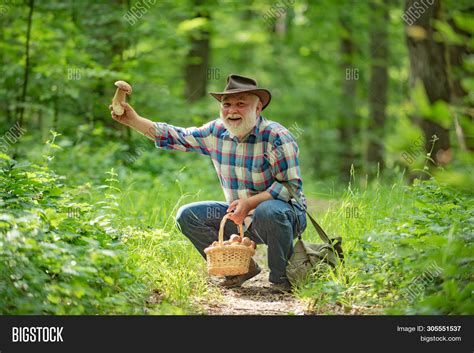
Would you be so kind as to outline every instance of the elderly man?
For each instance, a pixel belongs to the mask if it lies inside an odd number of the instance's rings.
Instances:
[[[221,219],[227,213],[232,213],[228,216],[235,224],[228,221],[224,228],[224,238],[228,239],[236,230],[235,225],[244,224],[245,235],[258,244],[265,243],[268,247],[268,265],[270,270],[269,279],[272,288],[278,291],[290,291],[290,285],[286,276],[286,265],[293,251],[293,239],[304,231],[306,224],[306,216],[303,209],[290,196],[285,184],[304,202],[298,156],[298,145],[288,130],[279,124],[265,119],[260,113],[270,104],[271,94],[267,89],[259,88],[254,79],[238,75],[229,75],[224,92],[209,93],[220,102],[220,119],[213,120],[201,127],[182,128],[163,123],[156,123],[141,117],[127,104],[123,104],[125,111],[122,116],[112,115],[114,119],[141,132],[154,141],[157,148],[196,152],[211,157],[224,192],[226,202],[212,201],[195,202],[184,206],[179,209],[176,219],[182,233],[190,240],[205,259],[204,249],[217,239]],[[228,288],[239,287],[247,280],[259,274],[261,270],[257,263],[252,259],[249,272],[243,275],[229,276],[222,281],[221,285]]]

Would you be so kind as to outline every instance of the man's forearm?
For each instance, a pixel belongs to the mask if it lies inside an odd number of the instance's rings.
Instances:
[[[133,128],[144,135],[148,138],[154,141],[156,136],[156,130],[155,123],[145,118],[141,117],[137,117],[128,123],[127,125]]]
[[[259,204],[265,201],[273,199],[273,197],[269,192],[265,191],[251,197],[247,199],[247,201],[249,204],[251,210],[256,208]]]

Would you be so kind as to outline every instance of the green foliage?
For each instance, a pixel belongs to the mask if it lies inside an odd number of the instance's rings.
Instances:
[[[60,177],[45,167],[11,160],[1,169],[0,184],[1,192],[0,249],[0,309],[3,314],[24,314],[41,313],[58,314],[139,313],[143,309],[132,304],[127,297],[127,292],[138,285],[137,279],[122,265],[128,261],[128,255],[120,239],[123,234],[116,228],[108,217],[94,215],[93,205],[75,202],[74,190],[68,190],[63,183],[64,177]]]
[[[432,180],[423,182],[419,181],[412,188],[395,184],[391,188],[378,186],[361,192],[349,192],[340,205],[334,207],[325,215],[323,224],[331,233],[342,235],[346,254],[344,266],[322,274],[317,280],[306,283],[298,289],[301,296],[311,298],[315,311],[322,311],[326,304],[341,305],[346,312],[402,314],[472,314],[474,310],[473,301],[469,300],[473,289],[472,263],[474,259],[473,238],[473,206],[472,195],[464,195],[455,189]],[[358,207],[360,217],[346,218],[341,223],[346,207]]]
[[[172,156],[163,153],[158,160],[155,151],[144,151],[135,160],[126,162],[118,144],[111,143],[93,147],[85,141],[70,148],[68,138],[52,131],[52,136],[44,146],[30,150],[31,158],[38,164],[26,162],[19,163],[2,153],[3,166],[0,182],[1,195],[0,248],[1,307],[4,314],[44,313],[49,314],[184,314],[196,309],[189,300],[190,296],[198,297],[212,294],[203,276],[204,263],[197,253],[190,256],[193,247],[175,230],[173,217],[179,204],[197,195],[187,192],[180,196],[169,184],[174,184],[178,189],[184,177],[184,168],[171,162]],[[199,193],[200,173],[196,173],[194,181],[187,177],[187,189]],[[215,193],[217,180],[211,177],[208,189]],[[194,159],[195,168],[205,172],[202,161]],[[50,170],[54,165],[69,177],[61,176]]]

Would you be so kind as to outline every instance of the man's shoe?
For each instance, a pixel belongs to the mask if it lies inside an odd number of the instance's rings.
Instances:
[[[276,294],[280,294],[291,293],[292,289],[292,287],[289,281],[287,280],[284,281],[279,283],[275,283],[271,282],[270,289],[271,292]]]
[[[249,270],[250,271],[245,274],[232,276],[226,276],[225,280],[222,281],[219,285],[226,288],[237,288],[241,286],[244,282],[254,277],[260,273],[261,269],[256,262],[252,259],[251,260]]]

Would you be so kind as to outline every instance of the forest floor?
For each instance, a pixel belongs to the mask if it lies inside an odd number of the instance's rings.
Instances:
[[[203,308],[206,315],[302,315],[306,313],[308,305],[303,302],[291,294],[274,293],[271,288],[268,279],[268,269],[265,265],[266,261],[266,249],[260,246],[254,258],[262,268],[262,272],[255,277],[247,281],[239,288],[229,289],[218,287],[217,282],[222,279],[216,278],[210,280],[211,285],[215,285],[222,295],[211,302],[203,301],[199,303]]]

